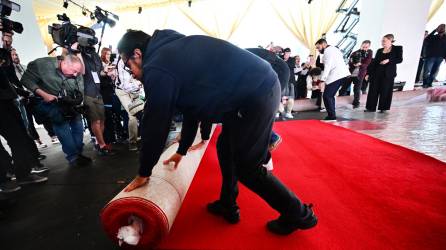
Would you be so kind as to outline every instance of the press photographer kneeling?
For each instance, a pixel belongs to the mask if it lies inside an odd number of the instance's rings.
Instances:
[[[51,120],[55,132],[62,146],[62,149],[65,154],[70,166],[81,166],[90,164],[92,160],[82,154],[83,148],[83,125],[81,117],[83,96],[83,81],[82,74],[84,67],[81,61],[76,55],[69,54],[63,57],[46,57],[37,59],[29,63],[27,68],[20,82],[35,94],[37,98],[35,110],[35,114]]]

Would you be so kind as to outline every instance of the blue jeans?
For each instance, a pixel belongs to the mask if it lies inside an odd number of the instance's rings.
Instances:
[[[62,150],[65,154],[67,160],[71,163],[77,159],[78,155],[82,153],[84,144],[83,143],[83,135],[84,129],[82,120],[80,114],[70,119],[65,119],[62,114],[57,104],[53,103],[46,103],[42,101],[37,104],[35,108],[35,112],[47,117],[53,124],[53,129],[60,142],[62,146]]]
[[[431,57],[429,58],[425,58],[424,62],[423,75],[423,87],[427,88],[428,87],[432,87],[432,83],[433,83],[435,76],[438,71],[443,60],[443,58],[441,57]]]
[[[335,105],[335,96],[341,86],[348,80],[347,76],[346,78],[342,78],[336,81],[326,85],[323,94],[323,99],[328,115],[328,117],[332,118],[336,118]]]

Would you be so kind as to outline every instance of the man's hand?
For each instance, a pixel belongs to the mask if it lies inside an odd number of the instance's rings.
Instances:
[[[364,79],[367,81],[369,80],[369,75],[366,75]]]
[[[382,61],[379,63],[382,65],[388,64],[389,63],[389,59],[386,59]]]
[[[138,176],[125,188],[124,192],[129,192],[134,190],[144,185],[149,182],[149,177],[144,177]]]
[[[358,63],[353,66],[358,67],[362,65],[361,63]]]
[[[164,165],[168,165],[173,162],[175,165],[174,164],[175,169],[177,168],[179,163],[182,159],[183,156],[180,154],[176,153],[173,155],[168,159],[164,161],[163,162]]]
[[[197,144],[190,147],[188,151],[191,152],[189,151],[193,151],[198,150],[202,148],[206,145],[206,141],[204,140],[203,140]]]

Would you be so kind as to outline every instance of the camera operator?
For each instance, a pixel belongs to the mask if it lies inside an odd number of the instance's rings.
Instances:
[[[354,109],[358,108],[360,104],[360,98],[362,86],[364,79],[367,74],[367,66],[371,63],[373,56],[373,52],[370,48],[371,43],[369,40],[365,40],[362,44],[360,49],[352,53],[349,60],[349,69],[351,73],[350,81],[349,81],[342,87],[340,91],[340,95],[349,95],[348,91],[353,81],[354,87],[354,100],[352,104]]]
[[[95,51],[94,46],[80,46],[76,43],[72,48],[81,51],[80,56],[85,66],[85,70],[83,75],[84,83],[84,104],[87,108],[87,118],[91,124],[91,128],[96,138],[97,145],[95,145],[99,155],[105,156],[113,154],[109,147],[105,142],[104,138],[105,118],[105,112],[103,98],[101,94],[101,83],[100,76],[106,76],[108,68],[104,69],[100,56]],[[83,32],[95,33],[93,30],[87,30],[87,27]]]
[[[2,48],[0,51],[1,56],[0,61],[0,112],[2,115],[2,119],[0,119],[0,135],[6,139],[11,150],[13,164],[11,161],[11,157],[1,145],[0,150],[0,194],[5,194],[14,192],[20,190],[20,185],[45,182],[49,178],[39,176],[35,174],[31,173],[31,167],[37,162],[34,154],[30,153],[30,143],[34,144],[29,137],[24,126],[19,112],[15,104],[15,102],[18,97],[16,92],[10,83],[10,77],[11,63],[10,54],[7,49]],[[14,171],[17,181],[9,181],[6,174],[8,170]],[[0,31],[4,31],[1,20],[0,22]]]
[[[32,93],[31,93],[25,104],[26,111],[28,123],[28,130],[31,137],[35,141],[38,148],[45,148],[48,146],[41,141],[33,122],[33,117],[38,124],[42,124],[50,137],[53,144],[59,143],[58,139],[53,130],[51,122],[48,120],[39,120],[38,117],[34,117],[33,111],[34,101],[34,97]],[[11,54],[12,60],[16,75],[19,80],[23,77],[23,75],[26,70],[26,65],[21,64],[19,56],[15,48],[11,48]]]
[[[36,98],[34,110],[36,115],[50,120],[53,125],[53,129],[62,145],[62,149],[65,154],[70,166],[81,166],[91,164],[91,159],[82,155],[83,145],[83,125],[80,112],[77,108],[82,102],[83,96],[83,81],[81,75],[83,71],[83,65],[80,59],[76,55],[69,54],[63,57],[46,57],[37,59],[29,63],[26,71],[21,80],[21,83],[35,94]]]

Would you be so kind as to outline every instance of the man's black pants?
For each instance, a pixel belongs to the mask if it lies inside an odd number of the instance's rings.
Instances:
[[[228,113],[223,117],[222,130],[217,143],[217,152],[223,179],[221,191],[220,200],[225,206],[235,206],[238,193],[237,181],[239,181],[266,201],[271,207],[279,212],[283,216],[292,220],[299,220],[302,213],[302,205],[299,199],[278,179],[265,169],[262,164],[268,152],[268,147],[271,135],[275,114],[277,112],[281,94],[279,81],[277,81],[273,88],[265,91],[263,95],[257,93],[241,108],[236,112]]]
[[[26,177],[29,175],[31,167],[36,165],[38,161],[36,156],[31,147],[34,143],[29,136],[21,118],[21,116],[17,108],[14,104],[12,100],[2,100],[0,103],[0,114],[2,114],[2,118],[0,120],[0,135],[4,137],[11,149],[12,157],[14,164],[14,169],[17,179],[21,179]],[[0,162],[2,162],[0,169],[0,181],[5,181],[6,172],[9,164],[2,164],[5,163],[10,162],[11,158],[3,148],[0,153]]]
[[[328,117],[332,118],[336,118],[335,105],[335,96],[341,86],[347,81],[348,81],[348,77],[345,77],[326,85],[324,91],[323,95],[323,99],[328,115]]]

